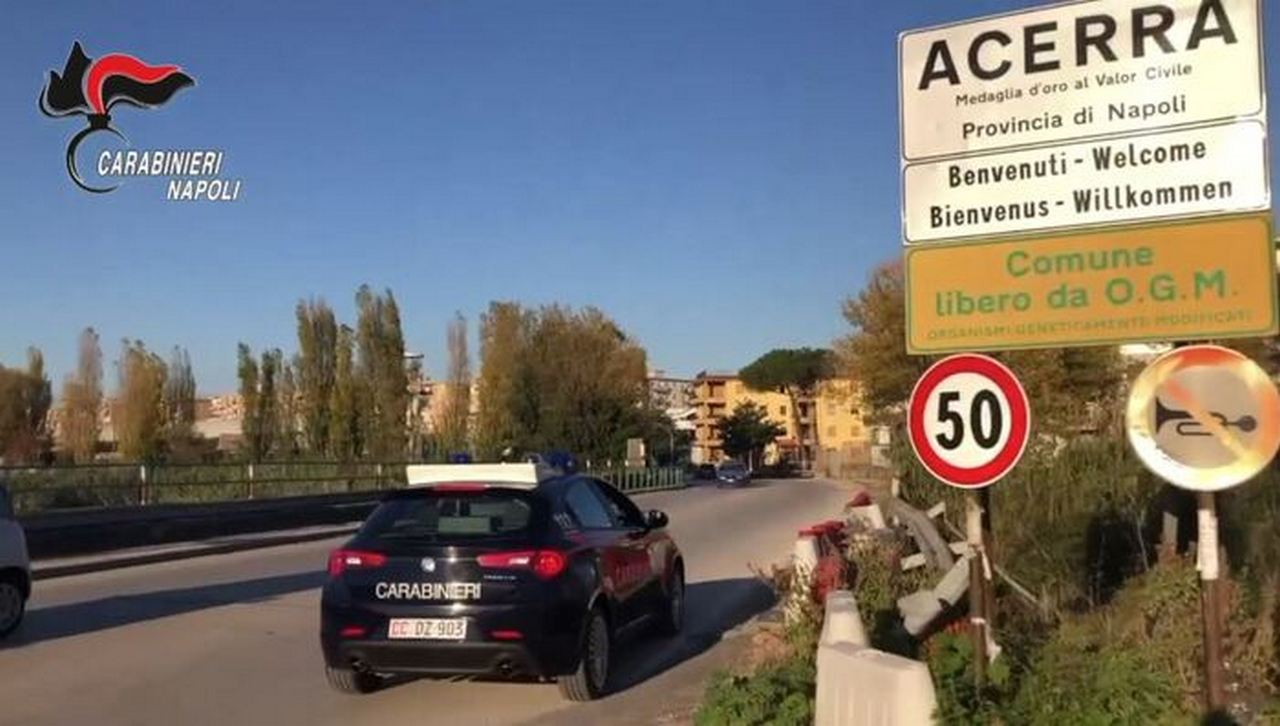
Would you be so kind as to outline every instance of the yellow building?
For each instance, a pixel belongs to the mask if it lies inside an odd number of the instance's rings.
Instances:
[[[743,403],[752,402],[764,408],[772,420],[787,431],[765,450],[765,463],[774,463],[785,457],[805,466],[822,468],[828,458],[838,456],[843,461],[869,448],[868,433],[862,422],[856,386],[849,379],[832,379],[820,383],[816,397],[798,400],[795,415],[790,411],[791,401],[785,393],[752,391],[735,374],[703,371],[696,376],[694,388],[696,413],[692,458],[695,463],[716,463],[726,458],[719,429],[719,423]]]

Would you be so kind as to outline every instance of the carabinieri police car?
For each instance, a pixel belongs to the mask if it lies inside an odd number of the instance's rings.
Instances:
[[[388,495],[349,542],[330,555],[321,606],[321,641],[329,684],[342,692],[365,693],[376,689],[387,676],[405,674],[460,675],[557,679],[562,695],[571,700],[592,700],[606,693],[617,636],[651,623],[672,637],[681,631],[685,607],[684,566],[681,553],[665,529],[669,519],[660,511],[642,512],[629,498],[599,479],[538,463],[411,465],[407,471],[408,487]]]

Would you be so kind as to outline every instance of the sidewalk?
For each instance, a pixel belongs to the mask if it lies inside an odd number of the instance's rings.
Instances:
[[[32,562],[32,579],[40,580],[135,566],[290,544],[321,540],[350,535],[359,527],[358,522],[341,525],[324,525],[279,531],[241,534],[196,541],[180,542],[66,557],[46,558]]]

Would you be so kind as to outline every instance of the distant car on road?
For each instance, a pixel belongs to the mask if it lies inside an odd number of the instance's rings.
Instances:
[[[685,602],[684,566],[680,551],[666,531],[667,515],[653,510],[645,514],[625,495],[598,479],[533,464],[464,464],[409,466],[409,487],[388,495],[349,543],[331,554],[321,605],[321,641],[329,684],[339,691],[363,693],[376,689],[386,675],[415,674],[555,678],[564,697],[577,701],[595,699],[606,692],[618,637],[651,622],[671,636],[682,630]]]
[[[7,636],[17,629],[23,619],[31,588],[30,563],[23,529],[16,520],[9,491],[0,484],[0,638]]]
[[[743,463],[735,461],[726,461],[717,466],[716,471],[717,486],[728,486],[737,487],[749,485],[751,481],[751,472]]]
[[[700,480],[705,480],[710,481],[715,479],[716,469],[715,464],[705,463],[697,466],[695,470],[695,479]]]

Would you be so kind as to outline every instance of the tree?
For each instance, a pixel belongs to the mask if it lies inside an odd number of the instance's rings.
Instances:
[[[360,412],[356,404],[361,398],[354,370],[354,333],[348,326],[342,325],[337,332],[335,350],[335,376],[331,402],[329,407],[330,419],[328,427],[330,438],[330,453],[341,461],[351,461],[359,457],[363,449],[361,434]]]
[[[878,266],[861,292],[844,302],[843,314],[854,330],[836,343],[838,365],[848,377],[858,382],[863,400],[871,411],[873,421],[906,402],[915,383],[931,362],[930,358],[908,355],[905,346],[905,284],[901,262],[896,261]]]
[[[295,355],[294,364],[281,360],[280,380],[277,396],[277,404],[279,431],[276,436],[276,444],[281,454],[288,457],[296,456],[299,451],[298,423],[299,419],[299,398],[295,370],[299,359]]]
[[[159,458],[163,450],[166,416],[164,395],[167,377],[167,367],[164,361],[138,340],[124,340],[122,346],[122,353],[118,363],[118,388],[113,415],[113,424],[119,452],[125,460],[151,462]]]
[[[689,460],[693,441],[692,432],[678,429],[675,423],[663,410],[647,405],[640,413],[642,423],[638,435],[644,439],[647,453],[658,466],[673,466]]]
[[[408,381],[404,358],[405,349],[398,307],[390,289],[379,296],[364,284],[355,295],[358,312],[356,339],[358,355],[356,370],[366,415],[360,416],[365,428],[363,436],[370,455],[379,460],[390,460],[404,456],[407,441]]]
[[[23,370],[0,367],[0,457],[7,463],[33,462],[46,451],[47,444],[47,425],[48,413],[52,403],[52,389],[44,371],[43,356],[37,348],[29,348],[27,370]]]
[[[296,311],[299,352],[294,366],[298,399],[298,411],[306,447],[311,451],[322,456],[330,454],[332,416],[330,410],[334,396],[337,359],[338,326],[333,312],[322,299],[298,303]]]
[[[1280,375],[1280,336],[1271,336],[1266,338],[1239,339],[1223,342],[1224,345],[1235,349],[1251,358],[1273,377]],[[1280,289],[1280,273],[1277,273],[1277,289]],[[1280,249],[1280,239],[1276,240],[1277,249]]]
[[[241,342],[238,347],[238,370],[243,411],[242,418],[243,447],[250,461],[257,462],[264,460],[272,454],[279,430],[278,405],[276,390],[276,380],[283,356],[279,350],[265,351],[259,361],[255,359],[249,346]]]
[[[754,467],[760,463],[765,448],[777,438],[786,434],[786,429],[770,419],[767,410],[758,404],[749,401],[739,405],[728,417],[720,421],[718,425],[725,453],[734,458],[746,457],[748,465]]]
[[[171,454],[185,454],[189,452],[195,439],[196,397],[197,387],[188,352],[183,348],[175,346],[171,355],[164,391],[164,406],[166,413],[165,423],[166,429],[165,437]]]
[[[622,458],[628,437],[645,437],[651,430],[647,409],[646,353],[618,325],[596,308],[574,309],[553,305],[532,311],[510,302],[494,302],[481,320],[481,362],[477,443],[482,455],[490,458],[509,448],[519,451],[568,450],[585,460],[604,460]]]
[[[810,447],[817,450],[820,446],[817,407],[812,402],[820,382],[832,375],[832,353],[827,349],[798,348],[771,350],[741,370],[739,376],[748,387],[758,391],[777,391],[785,393],[789,400],[789,413],[799,435],[802,468],[812,457]],[[809,429],[812,433],[812,445],[806,440],[798,408],[801,402],[808,402],[810,411]]]
[[[101,411],[103,396],[103,378],[102,355],[98,333],[90,326],[81,332],[78,343],[78,362],[76,372],[64,380],[62,396],[60,436],[62,445],[76,463],[87,463],[93,460],[101,431]]]
[[[1117,347],[1089,347],[1085,348],[1062,348],[1008,352],[995,355],[1014,371],[1026,390],[1034,412],[1036,429],[1039,433],[1065,435],[1076,433],[1081,427],[1104,427],[1120,419],[1123,371]]]
[[[844,304],[844,315],[855,330],[837,342],[838,365],[846,375],[858,382],[864,400],[872,412],[871,419],[887,423],[903,423],[906,404],[915,383],[933,359],[908,355],[905,346],[906,303],[902,265],[896,261],[877,267],[865,288]],[[1043,433],[1068,433],[1092,422],[1098,413],[1117,409],[1110,400],[1118,394],[1123,373],[1116,348],[1111,347],[1063,348],[996,354],[1018,374],[1036,412],[1036,429]]]
[[[514,415],[517,381],[520,376],[521,354],[527,323],[526,314],[516,302],[490,302],[488,312],[481,316],[480,329],[480,347],[481,363],[479,380],[476,440],[479,455],[490,460],[497,458],[503,450],[516,444],[517,433]]]
[[[280,417],[278,392],[278,381],[284,357],[278,348],[262,353],[259,367],[260,375],[257,417],[261,440],[261,452],[263,457],[268,457],[277,452],[278,436],[280,429]]]
[[[470,360],[467,341],[467,325],[466,320],[459,312],[450,323],[447,330],[448,368],[446,399],[438,419],[438,431],[440,443],[446,452],[457,452],[467,450],[469,441],[469,426],[471,403],[471,383]]]
[[[249,346],[242,342],[237,346],[237,371],[239,383],[239,393],[242,409],[241,421],[242,445],[251,461],[259,461],[263,456],[260,427],[258,416],[259,404],[259,383],[260,373],[258,364]]]

